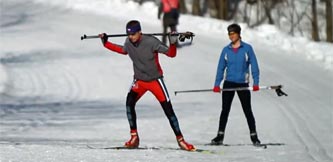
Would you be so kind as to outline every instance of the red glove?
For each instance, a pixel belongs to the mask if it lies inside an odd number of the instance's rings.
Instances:
[[[253,91],[259,91],[259,89],[260,89],[258,85],[253,85]]]
[[[218,93],[222,92],[221,91],[220,87],[219,86],[215,86],[213,89],[213,92]]]

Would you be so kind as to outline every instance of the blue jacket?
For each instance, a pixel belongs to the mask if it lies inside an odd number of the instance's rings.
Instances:
[[[241,44],[236,54],[233,50],[231,43],[225,47],[223,49],[221,53],[217,69],[217,72],[214,86],[220,86],[221,83],[224,78],[227,82],[228,81],[239,83],[249,83],[249,65],[251,65],[251,71],[253,79],[253,85],[259,85],[259,68],[255,54],[253,50],[252,46],[242,41],[241,40]],[[225,72],[226,70],[226,74],[224,74]]]

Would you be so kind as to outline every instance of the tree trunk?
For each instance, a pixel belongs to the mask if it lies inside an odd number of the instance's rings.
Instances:
[[[257,3],[257,0],[247,0],[247,4],[253,5],[253,4]]]
[[[201,13],[200,0],[193,0],[192,9],[192,14],[195,15],[201,15]]]
[[[185,4],[185,0],[179,0],[179,5],[180,13],[186,14],[188,12]]]
[[[208,1],[209,15],[213,18],[218,18],[218,10],[217,5],[215,0],[206,0]]]
[[[230,1],[230,0],[228,2],[228,13],[227,18],[228,20],[232,20],[235,18],[235,14],[236,16],[239,9],[239,4],[241,0],[234,0]]]
[[[218,19],[222,19],[223,17],[223,11],[222,13],[223,8],[222,5],[224,0],[214,0],[216,1],[215,4],[216,2],[217,12],[218,10],[217,17]]]
[[[295,29],[294,22],[295,17],[294,19],[295,15],[294,17],[295,14],[293,13],[298,12],[294,10],[296,10],[295,3],[296,2],[292,1],[290,2],[292,7],[292,11],[290,13],[290,20],[291,26],[289,27],[291,27],[290,31],[292,36],[294,36],[294,27]]]
[[[267,1],[269,0],[261,0],[263,1],[263,5],[264,7],[265,13],[269,21],[269,24],[274,24],[274,21],[271,14],[271,11],[274,6],[274,0],[273,1],[271,0]]]
[[[312,0],[312,17],[313,15],[312,20],[312,39],[315,41],[320,41],[319,35],[318,24],[317,15],[316,0]]]
[[[333,24],[332,20],[333,22],[332,9],[332,0],[326,0],[326,30],[327,38],[327,42],[333,42]]]
[[[228,0],[218,0],[218,8],[219,6],[218,11],[218,18],[220,19],[227,20],[228,18]]]
[[[224,0],[223,3],[223,18],[224,20],[228,20],[228,16],[229,10],[228,0]]]

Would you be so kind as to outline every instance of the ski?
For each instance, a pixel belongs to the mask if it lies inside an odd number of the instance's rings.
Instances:
[[[267,144],[216,144],[208,143],[204,145],[207,146],[223,146],[227,147],[236,146],[253,146],[259,148],[267,149]]]
[[[154,147],[144,147],[130,148],[123,146],[117,146],[103,147],[99,147],[88,145],[87,146],[88,148],[93,149],[102,149],[109,150],[107,149],[114,150],[157,150],[160,148]]]
[[[197,149],[189,151],[178,148],[166,147],[145,147],[147,146],[135,148],[130,148],[123,146],[117,146],[103,147],[99,147],[88,145],[87,144],[87,148],[91,149],[95,149],[112,150],[168,150],[181,151],[194,152],[206,154],[216,154],[220,155],[225,154],[221,151],[217,151],[202,149]]]

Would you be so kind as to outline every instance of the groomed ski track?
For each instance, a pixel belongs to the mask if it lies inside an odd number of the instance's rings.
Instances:
[[[132,65],[127,56],[117,55],[103,48],[99,40],[80,41],[81,34],[97,34],[101,32],[119,33],[123,31],[128,18],[100,15],[82,11],[76,11],[59,6],[50,6],[43,4],[37,4],[32,1],[1,0],[1,8],[0,67],[5,72],[1,75],[7,78],[0,96],[0,161],[121,161],[176,161],[196,161],[281,162],[297,161],[308,162],[333,162],[333,119],[332,102],[333,98],[332,71],[323,68],[320,62],[309,61],[302,53],[286,50],[252,35],[250,30],[244,31],[243,40],[251,42],[257,55],[261,72],[260,84],[265,85],[283,84],[288,97],[277,97],[274,91],[264,91],[252,93],[253,108],[260,140],[264,143],[281,144],[263,150],[245,145],[250,143],[248,128],[237,96],[235,96],[227,127],[225,143],[232,145],[244,144],[244,146],[223,147],[217,146],[205,146],[216,134],[221,106],[221,96],[213,93],[180,94],[173,97],[174,90],[212,88],[219,54],[222,48],[228,41],[225,33],[208,33],[198,27],[185,25],[198,18],[183,16],[178,30],[193,31],[196,35],[192,45],[179,49],[177,57],[173,59],[161,56],[160,60],[165,76],[166,83],[177,115],[186,140],[201,149],[223,151],[224,155],[195,154],[177,150],[147,150],[143,151],[127,150],[91,150],[81,148],[87,145],[120,146],[129,138],[129,133],[124,104],[127,91],[132,79]],[[177,143],[167,120],[157,102],[151,94],[147,93],[136,106],[141,143],[146,147],[168,147],[177,148]],[[160,24],[149,23],[143,19],[143,31],[160,32]],[[120,44],[124,42],[123,38],[116,38],[111,40]],[[132,17],[139,19],[145,17],[138,13]],[[209,25],[216,22],[212,20],[205,22]],[[225,28],[228,23],[223,23],[221,28]]]

